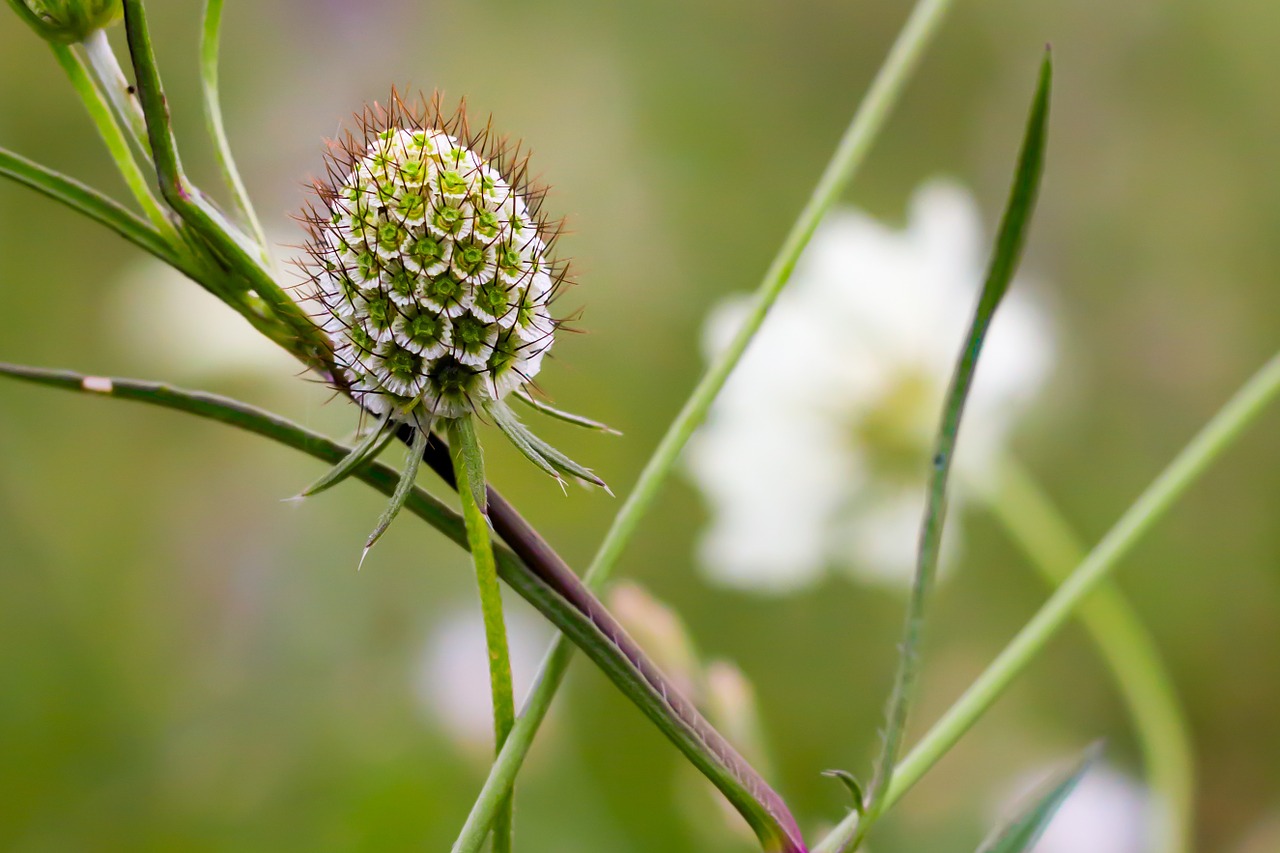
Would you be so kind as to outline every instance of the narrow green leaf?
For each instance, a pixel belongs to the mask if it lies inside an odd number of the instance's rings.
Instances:
[[[95,81],[78,53],[70,46],[54,44],[50,48],[80,98],[127,186],[156,231],[170,244],[177,245],[180,239],[174,226],[153,195],[149,181],[140,169],[108,98]],[[105,39],[105,35],[99,31],[98,35]]]
[[[487,490],[484,469],[483,452],[476,435],[473,418],[467,414],[451,420],[449,427],[449,438],[454,461],[454,470],[464,475],[457,478],[459,492],[466,487],[479,510],[483,514],[487,513]]]
[[[862,813],[865,804],[863,788],[856,776],[848,771],[837,769],[824,770],[821,775],[839,780],[847,788],[851,795],[855,812]]]
[[[245,218],[252,236],[258,247],[258,253],[265,261],[268,257],[266,237],[238,170],[226,135],[220,102],[218,79],[218,64],[223,0],[205,0],[200,56],[200,66],[204,107],[206,122],[220,168],[236,205]]]
[[[11,179],[71,208],[104,226],[156,257],[192,276],[196,274],[191,265],[181,258],[156,230],[144,220],[104,194],[60,173],[22,157],[6,149],[0,148],[0,176]]]
[[[495,424],[522,455],[545,473],[561,483],[562,490],[564,485],[560,472],[544,457],[538,452],[528,440],[528,432],[505,404],[500,401],[493,401],[486,406],[486,411],[493,419]]]
[[[921,530],[915,576],[909,600],[897,673],[888,708],[884,738],[870,790],[868,811],[873,821],[878,814],[901,750],[910,705],[918,678],[920,649],[926,602],[935,577],[945,516],[948,479],[964,408],[985,338],[997,307],[1007,291],[1020,257],[1042,176],[1052,72],[1051,57],[1046,53],[1041,68],[1037,90],[1033,101],[1012,186],[985,281],[948,390],[935,447],[927,505]]]
[[[136,80],[138,98],[142,108],[161,192],[168,204],[237,276],[242,285],[253,290],[269,308],[275,319],[287,325],[292,333],[292,340],[273,338],[310,367],[325,373],[331,373],[331,347],[326,337],[295,301],[281,287],[261,261],[257,246],[222,215],[201,190],[193,184],[183,170],[155,57],[144,6],[141,0],[122,0],[127,41]]]
[[[784,802],[734,749],[675,688],[582,582],[568,572],[554,583],[522,562],[506,545],[494,549],[498,576],[549,619],[573,644],[578,646],[652,722],[724,795],[746,819],[768,850],[784,853],[803,853],[806,849],[798,829]],[[161,384],[0,363],[0,375],[60,388],[138,401],[186,412],[244,429],[307,453],[331,465],[350,454],[350,449],[275,415],[227,398],[177,389]],[[411,487],[403,505],[459,545],[466,546],[465,522],[425,490]],[[351,475],[392,497],[404,481],[390,466],[374,461]],[[488,820],[482,828],[469,820],[470,838],[478,837],[475,847],[458,846],[454,849],[478,849],[488,834]],[[494,801],[495,814],[510,787],[504,785]]]
[[[484,463],[471,416],[467,414],[449,421],[449,440],[460,502],[467,531],[468,544],[475,568],[488,652],[496,755],[500,753],[515,723],[515,702],[501,591],[498,584],[489,525],[482,501],[486,495]],[[492,853],[510,853],[513,845],[513,793],[509,793],[493,827]]]
[[[978,848],[977,853],[1027,853],[1041,837],[1056,813],[1100,754],[1100,747],[1096,745],[1089,749],[1076,765],[1043,788],[1013,820],[998,830]]]
[[[315,495],[332,487],[343,481],[362,465],[378,456],[395,436],[395,431],[391,426],[391,419],[389,413],[351,450],[350,454],[313,483],[298,494],[294,499],[299,499]]]
[[[608,485],[590,470],[576,462],[531,432],[519,419],[513,410],[502,401],[495,401],[486,408],[499,427],[525,455],[545,470],[549,468],[558,479],[560,473],[600,487],[609,492]]]
[[[408,453],[404,470],[390,501],[367,540],[360,561],[361,566],[369,552],[386,531],[402,509],[414,485],[426,445],[428,434],[422,431],[417,431]]]
[[[523,389],[518,389],[514,396],[522,402],[537,411],[548,416],[579,427],[604,432],[611,435],[622,435],[621,432],[603,423],[581,416],[558,409],[539,399]]]

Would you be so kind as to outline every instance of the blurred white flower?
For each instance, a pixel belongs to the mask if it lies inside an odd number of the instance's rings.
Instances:
[[[113,301],[109,308],[111,328],[116,331],[119,344],[137,358],[162,364],[167,376],[182,381],[198,381],[227,377],[278,381],[283,385],[302,387],[297,378],[302,366],[293,358],[251,326],[244,318],[184,275],[158,259],[146,257],[126,267],[113,286]]]
[[[1030,853],[1152,853],[1148,830],[1152,802],[1145,788],[1123,773],[1105,765],[1099,765],[1089,770],[1059,809]],[[1043,790],[1044,774],[1039,774],[1014,784],[1015,793],[998,812],[1005,819],[1027,805],[1028,799]]]
[[[488,761],[493,742],[493,725],[487,649],[481,612],[477,606],[457,608],[434,624],[423,647],[415,678],[415,692],[422,707],[460,749],[482,761]],[[517,710],[531,685],[551,634],[546,625],[520,611],[508,609],[505,613]]]
[[[712,519],[701,540],[700,559],[711,579],[737,587],[782,593],[814,582],[830,566],[840,566],[867,580],[905,586],[911,576],[926,487],[927,465],[946,387],[982,283],[989,248],[975,202],[967,191],[948,183],[929,183],[916,192],[905,229],[894,230],[853,209],[835,210],[819,228],[789,283],[687,451],[687,469],[708,500]],[[1047,320],[1016,281],[995,319],[968,404],[956,469],[978,478],[987,472],[1016,419],[1049,372],[1053,351]],[[720,304],[708,321],[705,343],[710,358],[725,348],[749,311],[749,298],[737,295]],[[964,490],[954,490],[946,551],[957,548],[956,510]]]

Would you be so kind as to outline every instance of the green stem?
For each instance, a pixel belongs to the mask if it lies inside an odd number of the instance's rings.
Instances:
[[[249,226],[250,234],[258,246],[260,256],[264,263],[270,263],[267,240],[235,162],[225,130],[220,102],[218,78],[218,66],[223,0],[206,0],[202,30],[200,62],[205,117],[218,162],[234,200]]]
[[[886,121],[925,48],[937,30],[952,0],[919,0],[867,92],[816,187],[757,289],[754,305],[742,328],[728,347],[709,368],[655,450],[606,535],[584,579],[594,591],[603,587],[638,525],[672,471],[686,443],[698,427],[792,273],[796,263],[824,215],[844,192]],[[483,836],[483,829],[492,823],[506,792],[510,789],[572,658],[573,648],[564,637],[557,637],[545,656],[536,685],[526,701],[511,737],[495,762],[454,847],[455,853],[478,849],[465,840]]]
[[[885,798],[886,810],[899,800],[925,773],[945,755],[1030,664],[1089,595],[1095,591],[1141,538],[1203,472],[1226,450],[1280,392],[1280,354],[1276,355],[1251,377],[1161,473],[1000,654],[928,732],[899,765]],[[848,815],[812,853],[838,853],[856,836],[864,836],[856,814]]]
[[[493,488],[488,488],[486,497],[491,521],[513,544],[494,547],[497,575],[575,643],[726,797],[751,825],[766,849],[778,853],[806,853],[799,830],[782,800],[716,730],[676,690],[612,616]],[[0,363],[0,375],[78,392],[133,400],[184,411],[260,434],[334,464],[349,456],[351,450],[276,416],[233,400],[137,380],[87,376],[77,373]],[[434,498],[376,459],[358,469],[351,475],[394,497],[404,487],[404,507],[432,524],[454,542],[467,547],[466,522]],[[447,447],[432,435],[423,459],[449,483],[454,483],[452,458]]]
[[[899,663],[888,705],[881,752],[877,759],[864,810],[866,823],[872,823],[883,807],[883,794],[891,785],[921,671],[921,652],[926,605],[936,574],[946,513],[948,479],[966,402],[984,342],[998,306],[1012,282],[1025,243],[1043,171],[1052,76],[1051,58],[1046,50],[1010,193],[984,283],[947,391],[932,460],[926,506],[918,543],[917,561],[899,646]]]
[[[468,545],[475,567],[488,652],[494,722],[495,752],[499,754],[515,723],[515,701],[501,593],[497,577],[487,518],[474,489],[469,484],[478,483],[481,490],[485,481],[483,457],[470,415],[450,420],[449,440],[460,502],[466,524]],[[509,791],[494,822],[492,853],[510,853],[513,843],[512,806],[513,795]]]
[[[799,258],[825,214],[839,200],[876,139],[920,57],[950,5],[950,0],[919,0],[845,132],[810,197],[773,260],[755,294],[754,303],[733,340],[708,369],[661,440],[613,522],[593,562],[588,577],[596,576],[603,583],[675,466],[682,451],[733,371],[790,277]]]
[[[1118,690],[1131,716],[1147,773],[1149,786],[1158,803],[1149,815],[1151,848],[1166,853],[1189,853],[1191,846],[1194,805],[1194,758],[1189,731],[1174,686],[1152,637],[1117,585],[1107,580],[1079,607],[1079,617],[1111,671]],[[1052,588],[1063,582],[1084,558],[1085,550],[1077,536],[1031,474],[1012,457],[1006,457],[999,466],[999,482],[980,494],[988,508],[1027,555]]]
[[[149,182],[139,167],[115,113],[104,92],[102,81],[91,76],[85,63],[71,46],[52,44],[51,49],[83,103],[129,190],[155,228],[171,245],[185,249],[172,223],[153,195]],[[105,41],[105,34],[99,31],[89,37],[90,44],[100,38]]]
[[[111,230],[145,251],[193,277],[196,273],[196,267],[148,223],[136,214],[102,193],[75,180],[6,149],[0,147],[0,177],[8,178],[62,204]]]
[[[266,303],[275,318],[287,325],[291,339],[275,339],[313,368],[325,371],[330,363],[330,347],[324,335],[282,288],[257,258],[258,248],[217,210],[188,178],[182,167],[155,58],[144,7],[141,0],[123,0],[125,25],[138,93],[157,172],[160,190],[166,202],[221,259],[242,278],[245,284]]]
[[[142,155],[150,164],[151,152],[144,116],[119,63],[104,30],[97,30],[85,39],[83,47],[96,83],[99,89],[105,96],[118,123],[128,130],[129,137]]]

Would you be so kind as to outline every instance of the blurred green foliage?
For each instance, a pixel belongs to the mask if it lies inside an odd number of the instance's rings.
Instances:
[[[357,574],[356,557],[382,499],[351,485],[297,506],[279,502],[319,474],[318,465],[256,439],[169,413],[1,384],[0,398],[0,848],[23,851],[444,849],[452,839],[486,770],[483,755],[460,747],[432,720],[415,693],[425,638],[442,613],[475,608],[466,557],[419,523],[399,523]],[[282,245],[301,241],[292,219],[329,137],[350,112],[395,84],[444,89],[532,146],[535,169],[555,186],[549,209],[567,214],[580,286],[563,298],[589,333],[561,340],[539,380],[558,402],[623,429],[621,440],[548,424],[546,434],[625,491],[700,371],[699,328],[704,311],[722,294],[754,287],[907,11],[907,4],[718,2],[382,3],[228,3],[222,75],[228,130],[268,230]],[[849,197],[892,222],[920,180],[949,173],[974,187],[994,227],[1042,43],[1053,41],[1058,79],[1046,181],[1026,263],[1066,342],[1046,404],[1020,434],[1017,447],[1089,540],[1097,537],[1188,436],[1280,342],[1280,169],[1275,164],[1280,6],[1251,3],[960,3]],[[1201,849],[1231,851],[1252,825],[1280,809],[1280,413],[1271,413],[1179,507],[1119,576],[1165,650],[1194,727],[1201,770]],[[756,684],[782,790],[808,825],[841,816],[847,796],[819,770],[868,767],[892,670],[902,600],[834,578],[812,593],[775,601],[722,592],[699,580],[691,555],[701,510],[693,491],[677,483],[647,523],[621,568],[678,609],[707,653],[734,659]],[[138,258],[123,242],[18,187],[0,184],[0,359],[164,379],[240,396],[341,436],[354,426],[352,412],[275,360],[266,370],[210,371],[174,354],[174,334],[226,309],[206,299],[181,316],[122,298]],[[605,680],[581,662],[518,790],[517,835],[521,851],[733,850],[742,841],[697,830],[678,756]],[[1092,648],[1073,630],[882,826],[876,852],[972,848],[1010,778],[1103,735],[1113,762],[1133,761],[1127,722]],[[964,565],[941,587],[930,629],[917,730],[947,705],[1045,595],[992,523],[974,515]],[[13,17],[0,21],[0,142],[114,192],[120,183],[45,46]],[[489,474],[574,565],[582,566],[618,505],[601,494],[560,490],[491,440]],[[190,169],[210,187],[217,183],[196,100],[197,3],[152,4],[158,50]]]

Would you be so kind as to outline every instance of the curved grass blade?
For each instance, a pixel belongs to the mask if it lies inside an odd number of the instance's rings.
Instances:
[[[0,177],[7,177],[61,203],[112,230],[130,242],[178,270],[234,309],[266,336],[285,347],[297,357],[297,334],[295,325],[273,314],[266,313],[256,305],[257,301],[246,294],[239,280],[191,258],[185,250],[180,252],[171,245],[144,220],[109,197],[75,180],[0,147]]]
[[[518,389],[513,393],[516,398],[536,411],[553,418],[573,425],[592,430],[600,431],[612,435],[623,435],[620,431],[600,422],[555,408],[544,401],[538,399],[523,389]]]
[[[1100,754],[1100,747],[1096,745],[1088,750],[1075,766],[1064,773],[1032,800],[1024,810],[1005,826],[997,831],[980,846],[975,853],[1027,853],[1041,837],[1056,813]]]
[[[363,464],[377,457],[395,437],[395,431],[391,426],[389,413],[354,447],[348,455],[319,479],[300,492],[294,499],[309,497],[331,488],[344,480]]]
[[[237,207],[244,216],[251,235],[256,242],[262,259],[268,262],[266,237],[238,170],[225,131],[220,101],[218,78],[218,66],[223,0],[205,0],[200,55],[200,69],[206,122],[220,168]]]
[[[193,277],[197,275],[196,270],[147,222],[111,198],[73,179],[6,149],[0,148],[0,175],[11,179],[63,204],[112,230],[128,241]]]
[[[543,576],[504,545],[494,549],[498,576],[539,611],[590,658],[687,758],[715,785],[751,825],[766,850],[784,853],[807,852],[797,825],[783,801],[721,735],[682,696],[583,583],[569,572]],[[278,416],[221,396],[181,390],[162,384],[0,363],[0,375],[65,389],[137,401],[186,412],[244,429],[307,453],[333,465],[350,454],[350,449]],[[403,507],[423,519],[456,543],[466,548],[465,521],[420,487],[410,487]],[[352,476],[392,497],[402,481],[395,469],[376,461],[353,472]],[[495,528],[510,524],[498,516],[511,510],[495,493],[489,501]],[[474,848],[478,850],[488,832],[487,823]]]
[[[926,601],[935,577],[946,510],[947,483],[965,404],[985,338],[993,317],[1010,284],[1023,248],[1042,175],[1052,74],[1051,56],[1046,52],[1026,128],[1010,196],[1004,212],[989,269],[947,393],[933,457],[928,499],[922,526],[915,575],[908,606],[897,673],[888,707],[884,739],[869,792],[868,819],[860,828],[862,834],[877,816],[901,749],[908,714],[918,678],[921,639]]]

